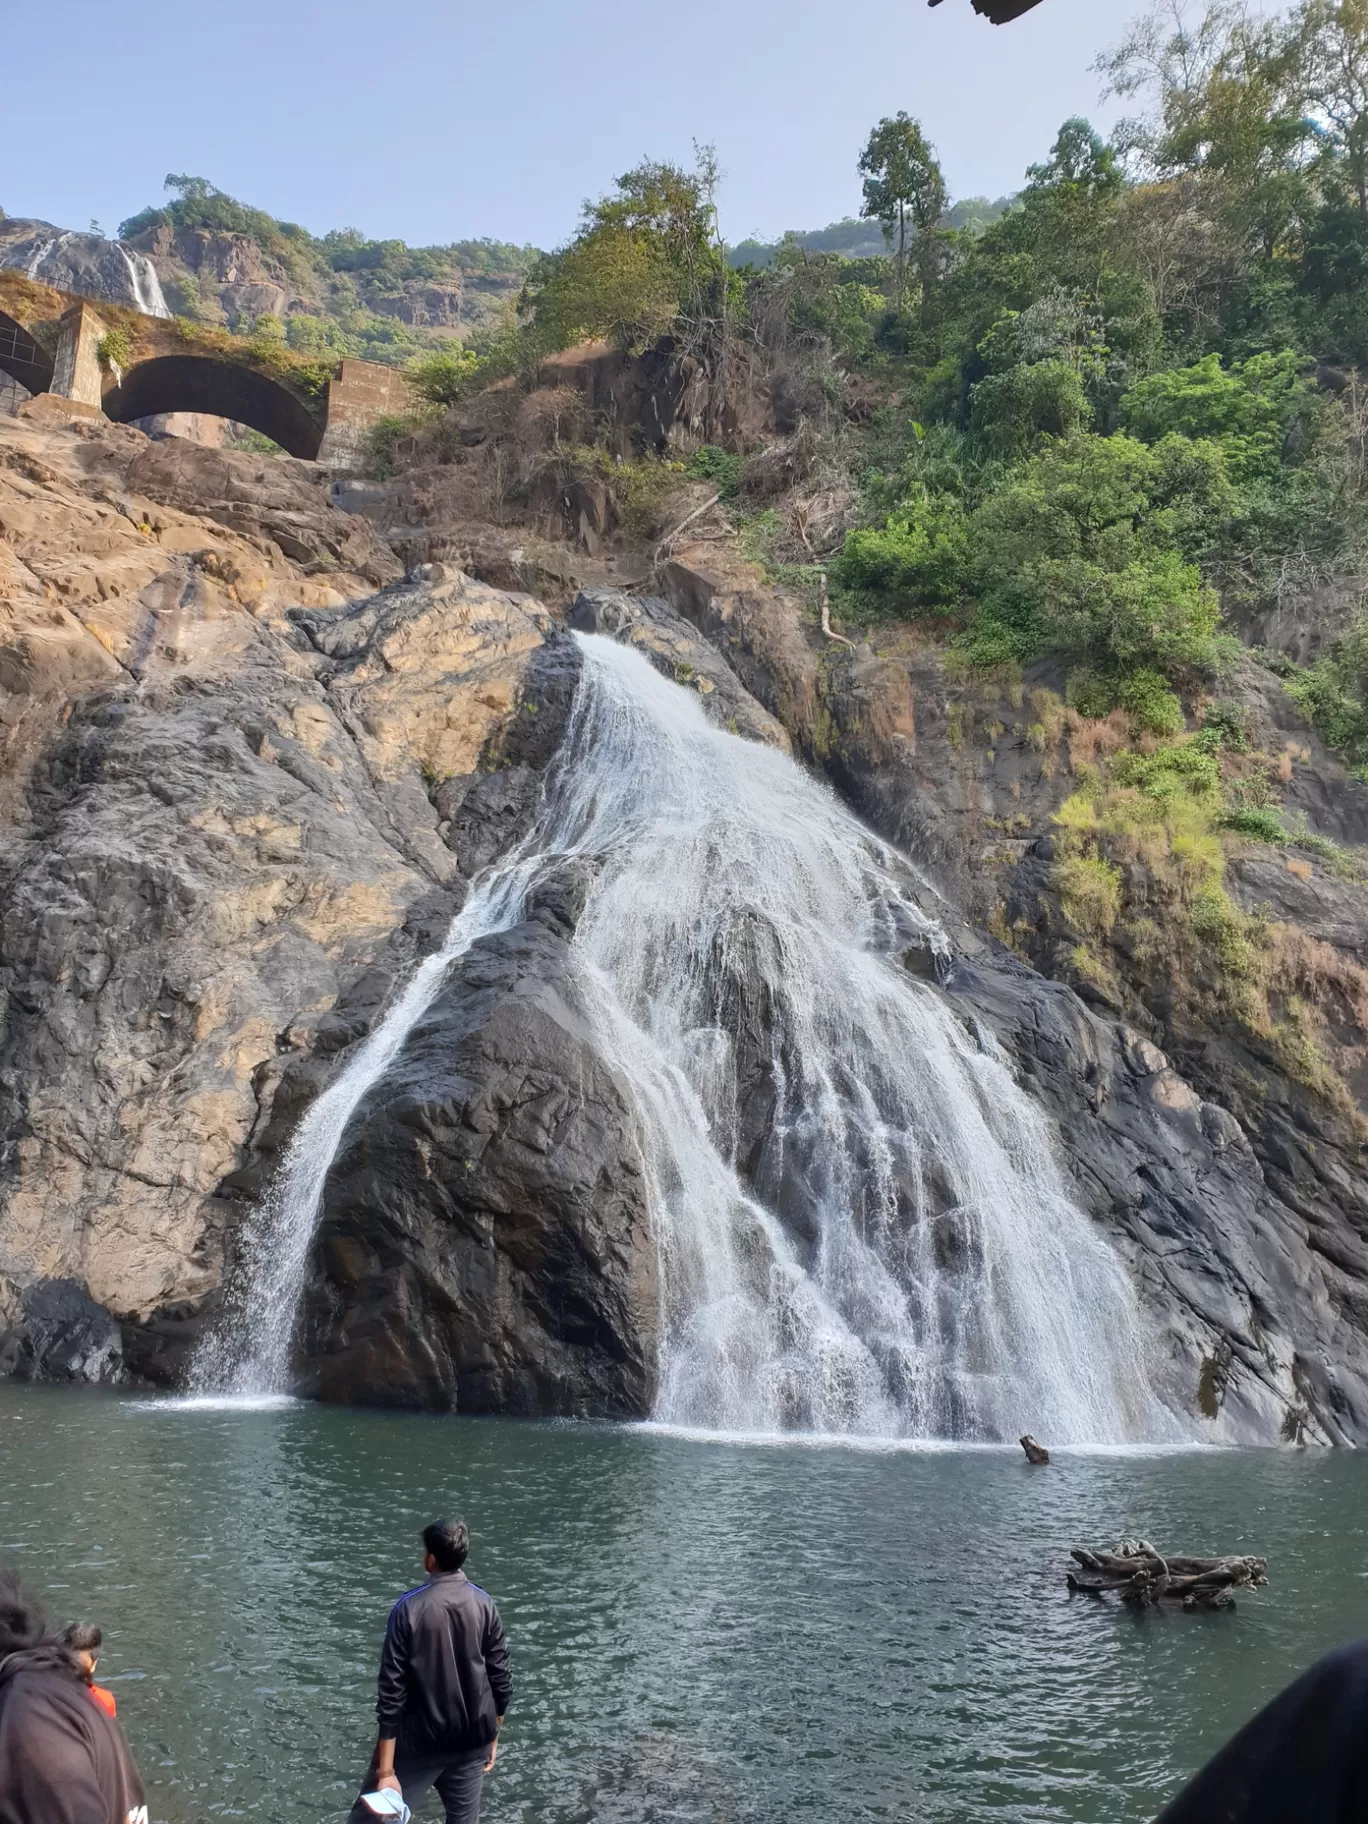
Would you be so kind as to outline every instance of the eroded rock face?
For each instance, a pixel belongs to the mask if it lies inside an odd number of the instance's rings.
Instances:
[[[579,650],[546,608],[436,563],[396,581],[398,566],[370,525],[336,510],[306,465],[156,444],[125,427],[53,429],[11,422],[0,436],[0,1371],[61,1379],[177,1378],[215,1306],[241,1234],[297,1125],[421,957],[438,946],[472,879],[529,829],[574,702]],[[636,644],[724,727],[798,751],[923,865],[927,911],[945,921],[956,960],[910,945],[903,961],[944,993],[984,1044],[1000,1043],[1055,1122],[1076,1196],[1124,1254],[1161,1341],[1163,1389],[1176,1406],[1249,1440],[1368,1441],[1368,1218],[1354,1121],[1259,1055],[1208,1032],[1177,1046],[1039,974],[973,929],[1000,902],[1027,910],[1050,899],[1050,821],[1083,757],[1038,736],[1029,678],[1018,701],[952,684],[925,646],[827,649],[794,601],[709,545],[665,565],[668,600],[585,588],[573,624]],[[301,1331],[303,1383],[322,1398],[476,1410],[642,1414],[652,1399],[660,1291],[628,1089],[594,1045],[571,946],[586,879],[571,871],[544,880],[519,924],[468,951],[354,1120],[328,1181]],[[1253,847],[1232,860],[1229,888],[1355,964],[1368,958],[1362,889],[1324,869],[1291,874]],[[766,966],[737,947],[732,997],[743,1108],[738,1169],[791,1218],[802,1187],[768,1185],[762,1168],[775,1091],[765,1072]],[[1244,692],[1261,743],[1287,747],[1290,799],[1341,840],[1360,840],[1364,806],[1260,673]],[[1043,961],[1069,936],[1038,915]]]
[[[1171,1404],[1195,1420],[1220,1421],[1227,1441],[1361,1443],[1368,1439],[1368,1331],[1359,1286],[1368,1258],[1342,1216],[1340,1245],[1355,1257],[1336,1259],[1293,1202],[1279,1195],[1243,1127],[1223,1106],[1202,1099],[1155,1045],[1123,1024],[1098,1017],[1064,984],[1048,982],[1004,953],[989,951],[958,959],[944,983],[952,1004],[985,1022],[1015,1060],[1021,1080],[1058,1124],[1063,1159],[1076,1201],[1110,1234],[1138,1284],[1143,1307],[1164,1341],[1158,1383]]]
[[[548,616],[534,604],[441,572],[378,595],[355,571],[312,582],[272,544],[125,489],[130,468],[156,446],[126,428],[46,433],[18,424],[0,427],[0,730],[5,743],[0,858],[0,1278],[7,1351],[45,1373],[54,1357],[36,1327],[33,1286],[67,1281],[121,1321],[132,1371],[168,1379],[183,1362],[277,1141],[401,975],[440,938],[488,844],[475,785],[505,764],[532,773],[556,744],[555,713],[518,718],[537,663],[546,668]],[[538,704],[568,703],[573,680],[536,686]],[[461,816],[442,816],[435,798],[463,781]],[[324,536],[345,543],[349,525],[339,514]],[[123,1372],[117,1350],[99,1372]],[[493,846],[518,834],[510,817]]]

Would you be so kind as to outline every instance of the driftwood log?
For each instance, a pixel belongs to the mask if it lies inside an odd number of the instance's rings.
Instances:
[[[1160,1554],[1148,1540],[1121,1541],[1111,1552],[1073,1548],[1070,1555],[1080,1569],[1067,1572],[1069,1591],[1100,1597],[1113,1592],[1131,1607],[1152,1607],[1168,1602],[1188,1610],[1233,1608],[1236,1588],[1256,1588],[1267,1584],[1267,1560],[1249,1555],[1208,1558]]]

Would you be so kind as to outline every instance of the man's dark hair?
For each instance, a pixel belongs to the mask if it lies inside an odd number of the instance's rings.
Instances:
[[[469,1548],[469,1530],[464,1520],[438,1519],[426,1526],[422,1535],[425,1551],[435,1559],[441,1572],[452,1572],[460,1569],[466,1560]]]
[[[67,1647],[77,1652],[98,1653],[102,1645],[102,1630],[93,1623],[71,1623],[63,1630],[62,1641]]]
[[[17,1572],[0,1569],[0,1657],[39,1646],[48,1642],[44,1613],[39,1603],[24,1594]]]

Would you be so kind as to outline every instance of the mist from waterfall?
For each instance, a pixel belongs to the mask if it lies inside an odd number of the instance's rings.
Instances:
[[[913,871],[789,758],[710,726],[695,694],[661,678],[638,652],[598,637],[578,636],[585,661],[571,722],[537,826],[513,857],[482,877],[438,954],[426,960],[337,1080],[306,1114],[249,1239],[230,1315],[195,1363],[196,1387],[253,1393],[287,1386],[291,1338],[328,1169],[360,1100],[393,1060],[460,954],[482,935],[518,922],[529,883],[568,855],[588,859],[595,875],[574,943],[601,1049],[634,1102],[664,1288],[657,1420],[713,1430],[998,1441],[1032,1430],[1060,1444],[1181,1441],[1186,1430],[1150,1391],[1144,1328],[1133,1289],[1113,1248],[1065,1193],[1047,1124],[986,1030],[966,1027],[936,988],[907,971],[905,954],[947,949],[943,934],[918,906]]]

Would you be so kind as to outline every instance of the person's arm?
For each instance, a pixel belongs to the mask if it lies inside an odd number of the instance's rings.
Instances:
[[[390,1616],[382,1649],[377,1695],[378,1732],[374,1761],[377,1790],[400,1789],[394,1770],[396,1741],[406,1702],[409,1640],[405,1611],[402,1605],[397,1603]]]
[[[512,1695],[512,1686],[507,1642],[496,1605],[489,1603],[483,1647],[486,1670],[496,1707],[497,1727],[501,1730]],[[498,1739],[497,1733],[485,1764],[485,1772],[492,1771],[497,1759]]]

